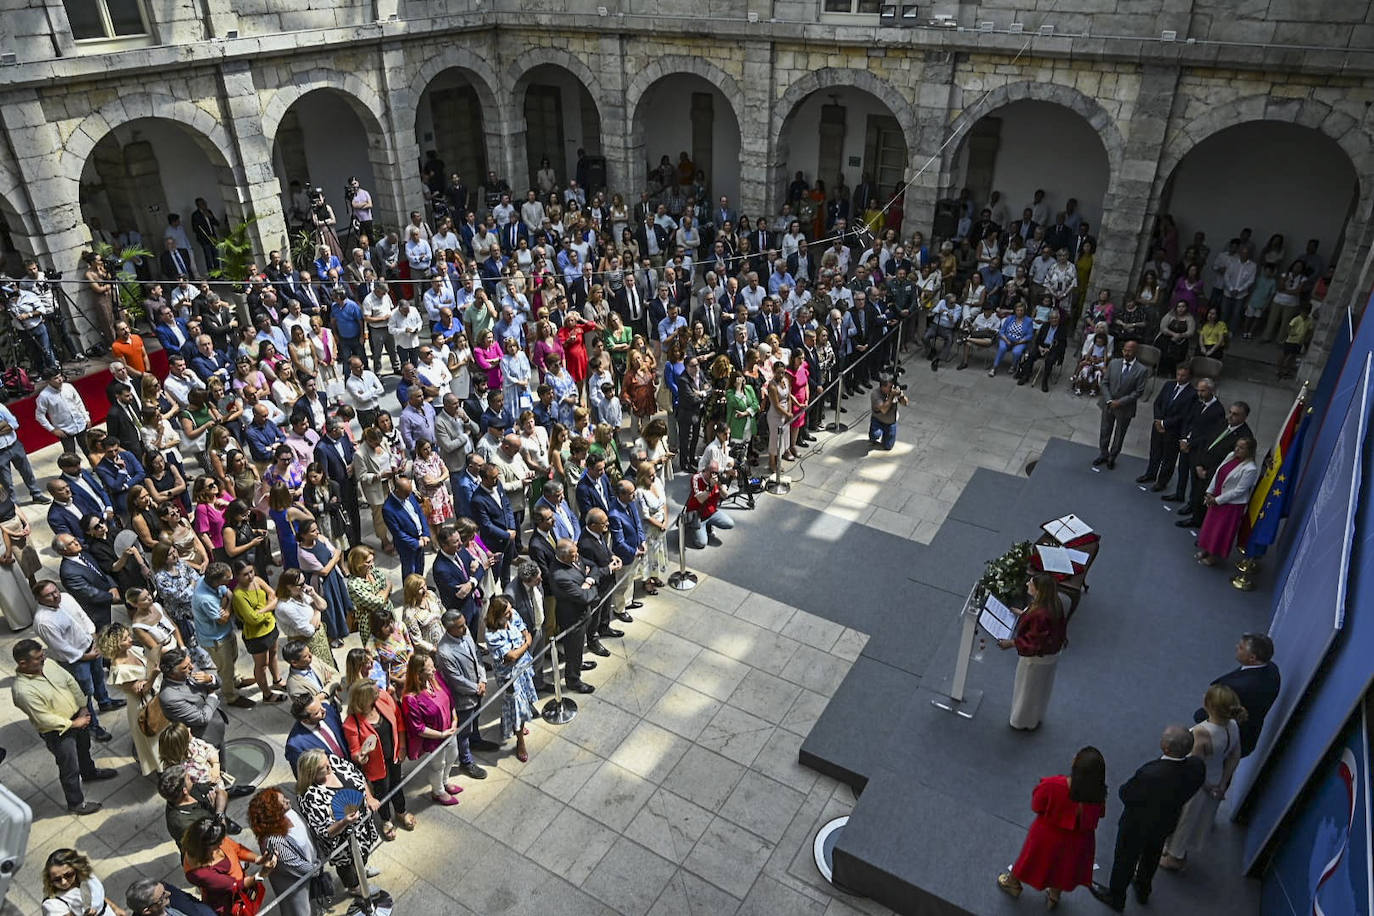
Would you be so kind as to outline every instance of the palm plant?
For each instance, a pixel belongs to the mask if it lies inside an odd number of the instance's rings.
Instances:
[[[130,272],[122,270],[122,266],[138,259],[154,257],[152,252],[140,246],[132,245],[116,250],[108,242],[98,242],[92,248],[107,264],[112,265],[117,262],[121,265],[115,285],[118,297],[118,307],[126,311],[132,320],[136,320],[147,317],[143,302],[143,289],[139,280]]]

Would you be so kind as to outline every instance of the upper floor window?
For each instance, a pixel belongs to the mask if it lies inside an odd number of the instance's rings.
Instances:
[[[882,0],[823,0],[823,8],[826,13],[878,14],[882,5]]]
[[[74,41],[107,41],[147,35],[149,31],[140,0],[63,0]]]

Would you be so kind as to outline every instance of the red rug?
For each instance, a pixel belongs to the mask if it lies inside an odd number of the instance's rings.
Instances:
[[[58,441],[56,437],[40,426],[35,417],[35,403],[37,394],[46,383],[36,380],[36,389],[33,395],[12,401],[6,404],[18,421],[18,436],[26,451],[31,454]],[[108,412],[109,402],[105,390],[112,378],[107,363],[98,363],[99,368],[93,368],[80,378],[68,381],[78,390],[91,417],[91,423],[93,427],[103,423]],[[165,378],[167,373],[167,361],[165,352],[160,349],[149,351],[149,360],[153,374],[159,378]]]

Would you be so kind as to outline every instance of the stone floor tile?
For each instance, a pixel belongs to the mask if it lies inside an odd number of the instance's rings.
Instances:
[[[554,820],[538,841],[529,850],[528,857],[576,885],[581,885],[616,841],[617,833],[572,808],[565,808]]]
[[[607,904],[623,916],[643,916],[657,900],[677,870],[676,864],[621,836],[583,883],[583,889]]]
[[[850,662],[809,646],[799,646],[780,674],[783,678],[827,696],[832,695],[850,669]]]
[[[779,841],[805,798],[805,794],[752,770],[744,775],[718,813],[732,822],[773,843]]]
[[[728,698],[750,669],[749,666],[709,649],[703,649],[678,678],[678,683],[697,690],[709,696],[722,701]]]
[[[518,852],[525,853],[542,835],[545,830],[564,808],[564,803],[542,792],[528,783],[518,780],[512,780],[482,811],[473,821],[474,826],[502,840]]]
[[[664,788],[659,788],[645,803],[625,831],[625,835],[667,859],[680,863],[685,859],[710,823],[714,816],[712,812]]]
[[[834,655],[850,663],[856,661],[868,642],[869,636],[863,632],[846,627],[840,637],[830,651]]]
[[[665,630],[657,630],[630,653],[630,659],[635,665],[650,669],[670,679],[676,679],[702,649],[699,645]]]
[[[726,799],[746,770],[745,766],[699,745],[693,745],[665,781],[665,785],[673,792],[710,811],[716,811]]]
[[[608,758],[611,762],[653,783],[661,783],[686,752],[690,745],[688,740],[648,721],[641,721],[631,731],[624,741]]]
[[[723,706],[703,731],[697,743],[704,747],[747,767],[751,764],[766,742],[774,726],[766,720],[731,706]]]
[[[738,911],[740,901],[688,871],[680,869],[669,881],[661,895],[649,912],[648,916],[730,916]]]
[[[844,626],[807,612],[798,610],[781,630],[782,634],[814,648],[829,652],[844,630]]]
[[[573,807],[613,829],[618,833],[623,832],[643,804],[655,791],[655,784],[607,760],[588,780],[570,802]]]
[[[730,894],[742,898],[748,894],[773,848],[772,844],[723,818],[718,816],[705,831],[684,864],[686,869]]]
[[[680,684],[675,684],[667,689],[654,706],[644,717],[647,721],[667,729],[689,740],[695,741],[723,704],[719,700]]]
[[[779,727],[773,731],[751,765],[751,769],[804,793],[809,792],[819,776],[817,772],[801,765],[799,761],[799,752],[803,742],[803,736]]]
[[[629,660],[623,669],[597,689],[597,700],[612,704],[637,717],[644,716],[672,684],[671,679]]]
[[[687,593],[692,600],[711,608],[726,613],[733,613],[749,595],[748,590],[719,578],[706,576],[702,578],[697,587]]]
[[[750,890],[738,912],[739,916],[773,916],[781,914],[792,916],[824,916],[826,904],[820,903],[803,893],[767,875],[761,875]]]
[[[763,595],[753,593],[734,611],[734,616],[760,627],[777,632],[781,632],[788,622],[796,614],[796,609]]]
[[[758,669],[751,669],[728,700],[730,705],[762,718],[774,724],[779,723],[791,708],[803,688]]]
[[[823,695],[811,690],[804,689],[780,723],[782,727],[803,737],[808,734],[829,702],[829,695]]]
[[[533,755],[517,777],[522,781],[563,802],[569,802],[601,765],[604,760],[592,752],[560,737],[555,739],[540,755]]]

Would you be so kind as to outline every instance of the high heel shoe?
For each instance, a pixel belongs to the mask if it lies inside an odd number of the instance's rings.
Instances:
[[[1001,873],[997,878],[997,884],[999,888],[1008,894],[1014,899],[1019,898],[1023,890],[1023,884],[1009,873]]]
[[[1058,892],[1053,890],[1047,890],[1045,893],[1046,910],[1052,910],[1058,907],[1060,896]]]

